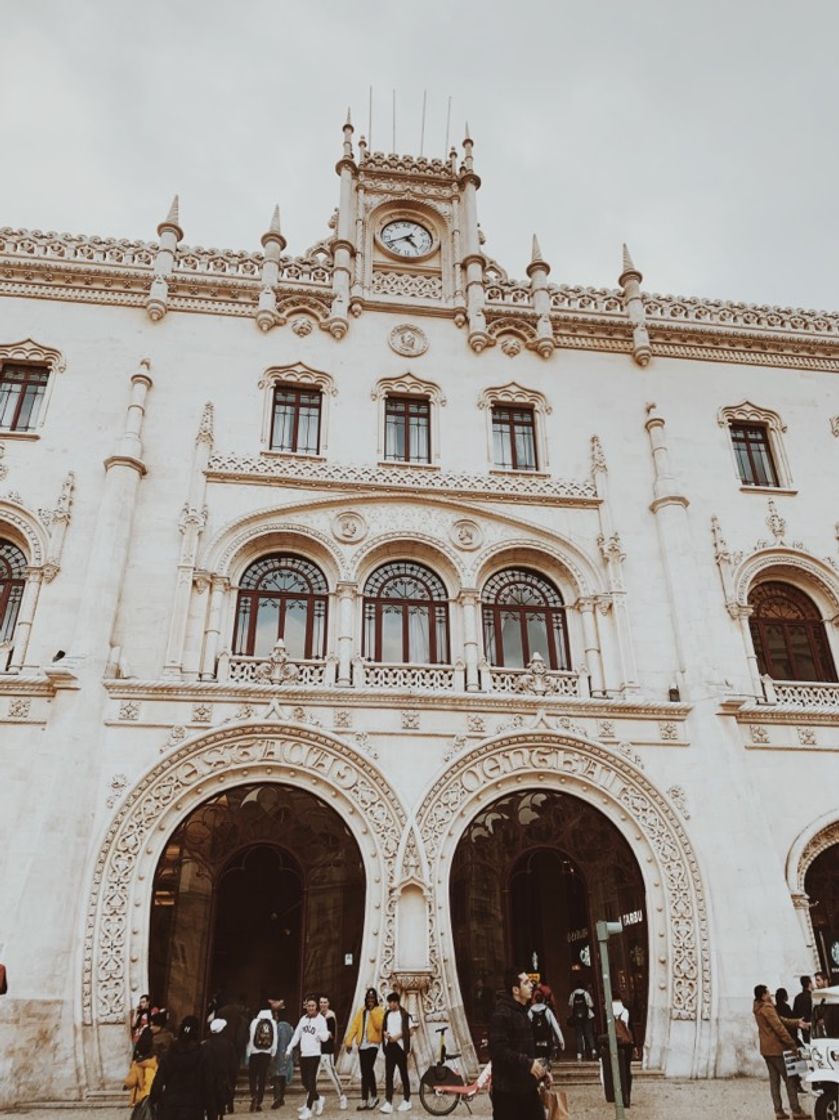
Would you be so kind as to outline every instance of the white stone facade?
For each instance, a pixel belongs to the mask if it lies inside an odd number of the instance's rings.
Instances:
[[[331,235],[302,258],[288,258],[276,213],[259,254],[184,248],[176,204],[151,244],[0,230],[0,360],[49,370],[36,427],[0,430],[0,536],[24,552],[27,578],[13,636],[0,653],[3,873],[0,957],[10,970],[10,993],[0,1000],[1,1102],[94,1096],[114,1089],[125,1074],[127,1010],[147,986],[151,880],[168,836],[206,797],[246,780],[302,786],[324,798],[344,819],[364,856],[367,887],[358,995],[370,980],[403,983],[422,1022],[446,1019],[469,1048],[448,904],[448,870],[464,827],[491,798],[529,786],[569,793],[604,812],[633,848],[643,878],[650,943],[645,1062],[672,1075],[708,1077],[752,1068],[751,990],[756,981],[777,985],[817,966],[803,876],[815,857],[839,839],[835,784],[839,731],[839,683],[762,680],[749,628],[749,592],[768,572],[794,584],[817,605],[834,662],[839,661],[838,479],[839,315],[648,295],[627,253],[617,290],[553,286],[536,242],[527,281],[514,282],[482,251],[471,144],[445,163],[369,154],[345,127],[339,200]],[[237,586],[249,562],[280,549],[313,560],[329,584],[325,655],[288,665],[233,654]],[[380,665],[364,655],[362,595],[368,577],[388,559],[427,565],[446,586],[450,653],[444,665]],[[490,665],[481,630],[481,595],[488,578],[510,565],[532,568],[552,580],[566,606],[570,666],[565,671],[509,670]],[[317,453],[270,450],[272,392],[278,382],[322,394]],[[385,402],[389,395],[428,402],[429,462],[392,462],[385,447]],[[494,405],[521,407],[533,417],[538,470],[499,469],[494,458],[491,415]],[[731,444],[731,423],[762,425],[771,447],[778,485],[741,485]],[[389,221],[417,222],[431,234],[431,251],[417,260],[388,252],[379,235]]]

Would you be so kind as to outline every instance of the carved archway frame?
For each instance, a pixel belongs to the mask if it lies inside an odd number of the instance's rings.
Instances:
[[[134,786],[114,816],[99,847],[91,871],[80,978],[83,1065],[88,1091],[110,1087],[123,1080],[126,1019],[130,1008],[148,984],[148,933],[154,872],[166,842],[181,822],[209,797],[246,782],[290,784],[319,796],[337,811],[354,836],[364,861],[366,881],[365,921],[355,1003],[359,1003],[369,983],[389,979],[395,968],[395,889],[398,853],[407,818],[399,798],[378,767],[343,739],[305,724],[246,720],[193,738],[151,766]]]
[[[828,848],[839,844],[839,816],[834,809],[814,820],[799,833],[791,847],[786,862],[786,878],[792,901],[800,922],[805,941],[815,969],[820,967],[810,907],[810,900],[805,889],[806,874],[815,860]]]
[[[434,893],[429,943],[432,981],[424,998],[426,1019],[449,1019],[472,1065],[476,1064],[466,1023],[457,975],[448,898],[450,870],[455,851],[468,824],[484,806],[512,791],[530,788],[559,791],[581,798],[605,813],[626,839],[637,858],[645,886],[650,936],[649,998],[645,1064],[674,1076],[708,1076],[712,1068],[712,970],[708,907],[699,862],[684,826],[665,797],[631,760],[581,736],[542,729],[493,736],[457,760],[429,788],[415,814]]]

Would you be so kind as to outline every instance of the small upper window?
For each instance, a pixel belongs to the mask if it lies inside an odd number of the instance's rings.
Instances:
[[[430,425],[431,413],[431,405],[428,398],[393,396],[388,395],[385,402],[385,459],[414,463],[429,463],[431,459]]]
[[[747,598],[753,612],[749,622],[760,672],[776,680],[809,681],[837,681],[836,672],[823,620],[815,603],[802,591],[791,585],[776,580],[757,584]]]
[[[779,483],[777,470],[773,458],[768,428],[765,424],[733,423],[729,426],[740,478],[743,485],[778,487]]]
[[[49,377],[49,372],[46,366],[5,362],[0,369],[0,428],[12,431],[30,431],[36,427],[41,409]]]
[[[320,391],[289,384],[280,383],[274,386],[270,446],[274,450],[305,454],[318,454],[320,449],[321,405],[322,395]]]
[[[492,405],[492,423],[493,457],[495,465],[502,468],[516,470],[538,470],[534,409],[527,407],[511,407],[499,405]]]
[[[26,559],[22,551],[15,545],[7,540],[0,539],[0,642],[11,642],[19,611],[24,589],[26,574]]]

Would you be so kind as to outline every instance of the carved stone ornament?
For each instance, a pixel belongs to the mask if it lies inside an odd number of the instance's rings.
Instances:
[[[350,544],[359,543],[364,540],[368,532],[368,526],[364,517],[356,511],[346,510],[336,514],[332,522],[332,533],[337,540]]]
[[[839,414],[830,420],[831,431],[834,437],[839,437]]]
[[[465,551],[474,551],[482,546],[484,539],[481,528],[475,521],[468,519],[459,519],[453,523],[449,532],[449,537],[452,543],[459,549]]]
[[[0,481],[6,478],[9,469],[7,465],[1,461],[5,458],[6,449],[5,444],[0,443]]]
[[[254,681],[261,683],[271,683],[279,685],[295,683],[299,676],[299,668],[290,660],[283,639],[277,639],[267,659],[258,666],[254,674]]]
[[[340,813],[368,858],[368,889],[381,915],[368,931],[362,954],[370,959],[370,974],[389,977],[395,966],[395,933],[393,917],[385,905],[395,878],[395,863],[406,820],[398,797],[379,769],[329,733],[303,727],[288,730],[276,725],[255,724],[246,729],[231,727],[201,736],[160,761],[133,787],[121,804],[98,853],[88,903],[82,985],[82,1014],[84,1023],[123,1023],[132,998],[132,983],[145,976],[146,933],[152,875],[163,846],[177,825],[212,794],[246,781],[292,784],[322,797]],[[88,1084],[94,1071],[88,1070]]]
[[[551,676],[549,671],[541,654],[537,651],[533,655],[527,666],[526,672],[515,678],[515,691],[524,692],[540,695],[548,695],[559,691],[559,682]]]
[[[420,356],[428,350],[428,338],[420,328],[410,324],[401,324],[394,327],[388,335],[388,343],[391,349],[397,354],[408,357]]]

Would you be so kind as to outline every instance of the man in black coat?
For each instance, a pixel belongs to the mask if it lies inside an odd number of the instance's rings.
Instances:
[[[503,990],[498,993],[496,1005],[489,1022],[489,1047],[492,1066],[492,1099],[494,1120],[544,1120],[545,1113],[538,1094],[538,1084],[543,1079],[549,1079],[548,1071],[535,1057],[535,1045],[530,1021],[527,1012],[531,999],[533,984],[526,972],[516,968],[505,970]]]
[[[791,1017],[804,1020],[809,1023],[812,1018],[812,980],[810,976],[800,976],[801,991],[795,997],[793,1004]],[[802,1038],[805,1043],[810,1043],[810,1031],[801,1031]]]

